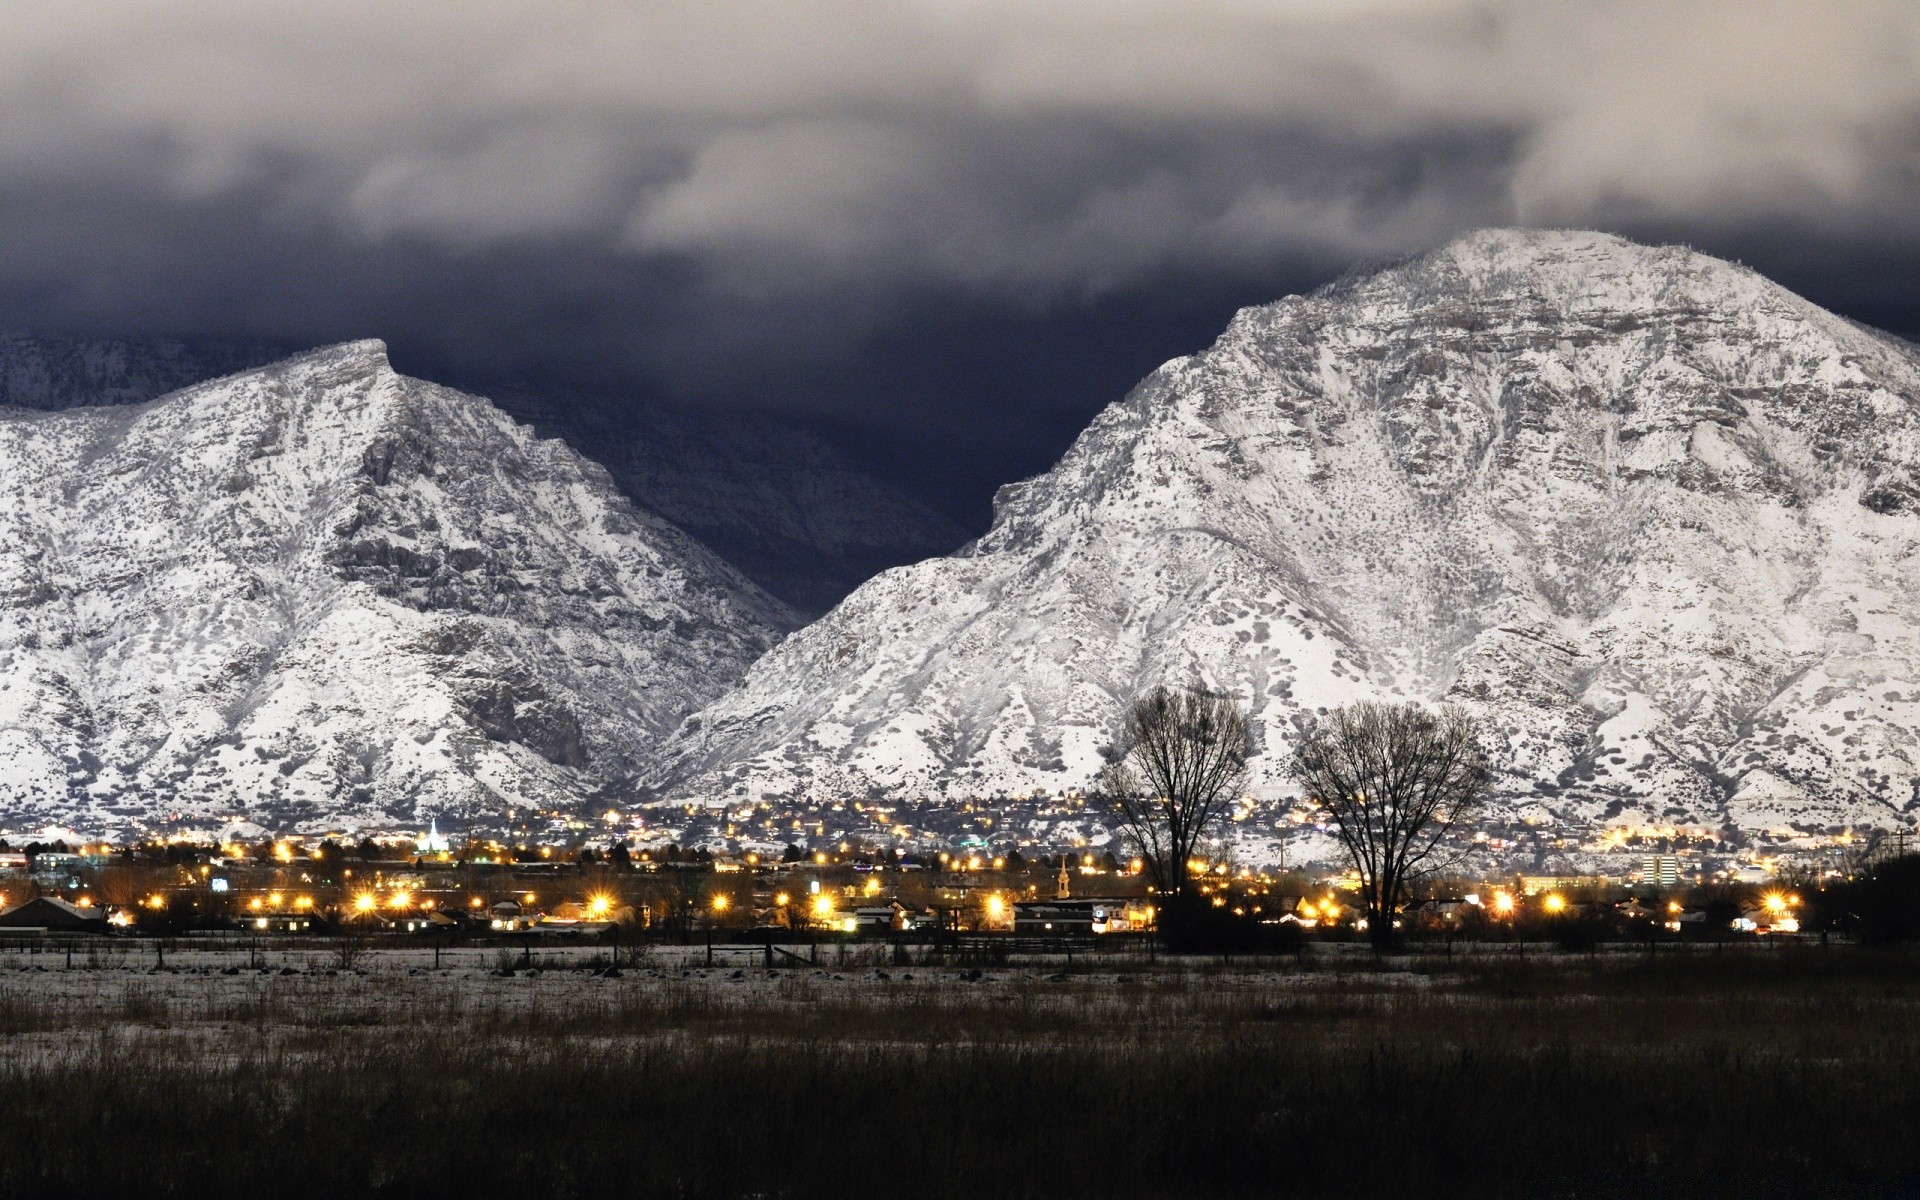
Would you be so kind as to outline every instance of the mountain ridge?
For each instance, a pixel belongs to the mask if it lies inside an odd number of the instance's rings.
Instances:
[[[557,437],[605,468],[631,501],[689,533],[786,603],[812,615],[823,611],[879,569],[950,550],[966,538],[954,521],[879,478],[843,450],[794,423],[751,412],[684,409],[523,382],[445,380],[467,394],[480,395],[547,437]],[[0,404],[42,411],[143,403],[173,391],[298,356],[290,348],[212,339],[104,338],[0,332]]]

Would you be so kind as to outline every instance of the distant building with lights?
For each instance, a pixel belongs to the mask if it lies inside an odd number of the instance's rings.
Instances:
[[[1680,878],[1680,865],[1678,857],[1673,855],[1649,855],[1642,860],[1641,875],[1641,882],[1646,885],[1660,887],[1672,887],[1678,885]]]
[[[452,848],[449,839],[437,831],[437,818],[430,822],[430,830],[416,842],[416,852],[420,855],[433,855],[449,853]]]

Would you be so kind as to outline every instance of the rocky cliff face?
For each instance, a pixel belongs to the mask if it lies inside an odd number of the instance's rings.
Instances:
[[[543,441],[482,400],[394,373],[379,342],[336,346],[136,406],[0,414],[0,815],[16,825],[46,818],[88,827],[244,814],[273,827],[411,823],[431,813],[477,816],[559,810],[622,795],[659,735],[727,687],[795,622],[792,614],[670,524],[632,508],[602,471],[557,441]]]
[[[774,794],[821,789],[975,794],[1087,785],[1121,705],[1154,682],[1194,682],[1229,690],[1251,706],[1261,750],[1257,789],[1286,796],[1282,761],[1303,720],[1363,695],[1464,703],[1484,717],[1502,772],[1499,791],[1507,814],[1587,824],[1727,823],[1753,829],[1910,821],[1920,801],[1920,356],[1911,345],[1836,318],[1746,270],[1696,253],[1586,233],[1485,232],[1381,272],[1240,314],[1212,349],[1168,364],[1102,414],[1050,474],[1002,490],[992,531],[961,553],[886,572],[755,665],[744,686],[686,722],[658,778],[663,786]]]

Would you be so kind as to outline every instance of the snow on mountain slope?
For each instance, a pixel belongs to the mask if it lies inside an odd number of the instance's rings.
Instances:
[[[1283,757],[1304,718],[1357,696],[1408,696],[1465,703],[1487,718],[1506,814],[1586,824],[1730,824],[1751,830],[1908,822],[1920,804],[1920,360],[1914,347],[1832,316],[1745,269],[1680,248],[1649,248],[1595,233],[1489,231],[1366,277],[1241,313],[1209,351],[1169,363],[1097,418],[1050,474],[1002,489],[991,532],[958,554],[883,573],[755,665],[743,685],[686,722],[657,780],[669,791],[985,793],[1085,787],[1122,704],[1157,681],[1194,681],[1229,690],[1250,704],[1260,745],[1256,790],[1285,797]]]
[[[541,440],[484,401],[394,373],[377,341],[328,348],[137,406],[0,414],[0,820],[18,825],[50,818],[84,828],[243,813],[269,827],[407,823],[430,812],[482,818],[513,808],[569,808],[624,789],[657,737],[730,684],[793,623],[792,614],[669,524],[631,508],[601,470],[557,442]]]
[[[775,596],[809,615],[823,612],[880,569],[952,550],[967,538],[953,521],[875,475],[843,450],[795,424],[762,414],[672,407],[539,385],[484,383],[462,385],[548,437],[559,438],[606,469],[632,503],[685,531]],[[45,410],[145,402],[178,389],[283,359],[289,351],[255,344],[169,339],[108,339],[0,333],[0,405]]]

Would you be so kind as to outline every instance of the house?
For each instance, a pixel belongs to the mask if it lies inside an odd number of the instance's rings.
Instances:
[[[899,931],[906,928],[907,910],[896,902],[885,905],[859,907],[853,910],[854,930],[859,933],[883,933]]]
[[[82,907],[54,897],[40,897],[28,901],[0,914],[0,929],[34,929],[52,932],[104,933],[108,931],[107,914],[102,908]]]
[[[313,932],[313,917],[305,913],[276,913],[250,916],[245,922],[243,927],[254,933],[295,934]]]
[[[1015,904],[1014,930],[1016,934],[1047,937],[1091,937],[1094,931],[1095,906],[1103,907],[1111,902],[1072,899],[1019,902]]]
[[[1145,931],[1154,927],[1154,909],[1152,905],[1136,900],[1092,900],[1092,913],[1091,932],[1098,934]]]
[[[29,860],[26,852],[6,850],[0,852],[0,873],[15,874],[24,874],[28,870]]]

